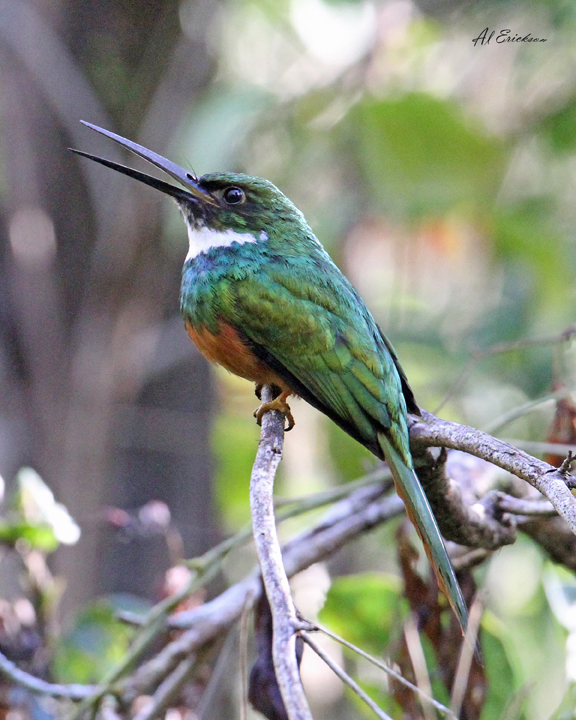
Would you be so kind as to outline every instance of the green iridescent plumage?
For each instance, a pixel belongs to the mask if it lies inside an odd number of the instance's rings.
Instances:
[[[236,174],[216,173],[199,179],[160,156],[110,132],[90,126],[166,171],[183,185],[184,190],[116,163],[83,153],[79,153],[137,179],[175,198],[183,214],[190,238],[190,251],[182,272],[181,311],[192,334],[209,335],[213,344],[225,339],[222,328],[231,328],[243,352],[274,372],[288,388],[318,408],[379,457],[387,459],[398,488],[426,548],[440,582],[463,628],[467,622],[467,611],[432,512],[412,466],[406,413],[419,412],[396,355],[356,291],[328,256],[299,211],[274,185],[263,179]]]
[[[220,318],[235,327],[251,342],[265,349],[307,389],[306,399],[314,398],[322,409],[376,454],[382,455],[377,436],[381,429],[389,431],[406,463],[410,462],[406,425],[406,404],[399,369],[390,348],[373,319],[356,292],[303,224],[300,230],[302,236],[283,240],[271,229],[267,240],[224,248],[215,248],[187,262],[184,269],[181,299],[182,312],[187,322],[198,328],[207,327],[216,332]],[[410,393],[411,409],[416,410]],[[289,244],[289,253],[282,251]]]

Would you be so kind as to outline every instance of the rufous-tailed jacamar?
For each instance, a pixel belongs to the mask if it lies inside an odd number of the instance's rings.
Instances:
[[[144,183],[172,197],[180,208],[188,230],[189,250],[183,269],[180,306],[188,333],[204,357],[257,384],[275,384],[280,390],[277,399],[258,408],[257,416],[272,408],[283,410],[290,425],[294,422],[286,401],[290,394],[301,397],[326,415],[379,458],[387,460],[398,491],[422,539],[437,576],[463,628],[468,624],[466,607],[430,506],[414,471],[409,446],[407,412],[419,414],[419,410],[394,350],[355,289],[332,261],[297,208],[268,180],[235,173],[213,173],[198,177],[152,151],[104,129],[84,123],[161,169],[184,187],[179,188],[151,176],[88,153],[73,151]]]

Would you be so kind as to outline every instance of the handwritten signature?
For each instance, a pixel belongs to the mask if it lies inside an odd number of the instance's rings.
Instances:
[[[499,31],[497,35],[495,30],[491,30],[487,27],[475,38],[472,39],[474,46],[478,44],[482,46],[489,44],[496,34],[495,40],[496,44],[509,43],[539,43],[546,42],[548,38],[543,38],[533,37],[531,33],[525,35],[515,34],[514,35],[510,29],[503,29]]]

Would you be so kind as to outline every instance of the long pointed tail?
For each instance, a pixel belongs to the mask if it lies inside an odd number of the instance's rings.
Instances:
[[[407,466],[385,435],[379,435],[380,444],[393,475],[398,493],[405,504],[408,515],[417,530],[436,575],[440,587],[446,596],[464,632],[467,626],[468,612],[460,588],[427,498],[413,469]]]

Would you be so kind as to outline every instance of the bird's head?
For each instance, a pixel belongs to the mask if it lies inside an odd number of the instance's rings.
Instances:
[[[262,178],[236,173],[213,173],[198,177],[163,157],[133,142],[97,126],[84,122],[86,126],[108,137],[151,163],[179,182],[183,187],[178,187],[149,175],[109,160],[78,150],[72,151],[142,182],[172,197],[177,203],[181,210],[188,228],[192,250],[193,236],[203,235],[205,245],[211,237],[213,244],[230,244],[234,234],[244,238],[266,239],[281,228],[284,232],[307,231],[308,227],[303,215],[283,193],[270,182]]]

